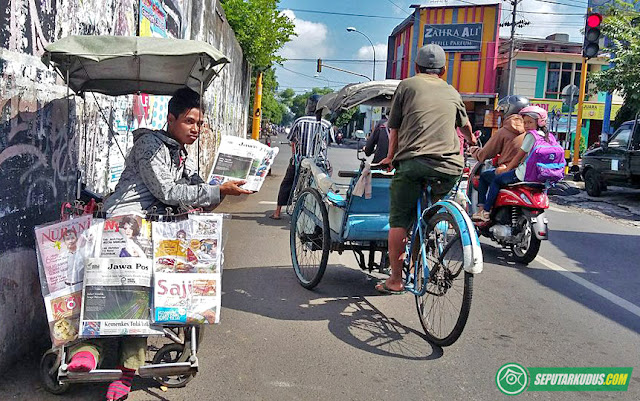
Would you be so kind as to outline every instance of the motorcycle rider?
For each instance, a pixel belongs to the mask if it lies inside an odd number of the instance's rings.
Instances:
[[[529,100],[522,96],[512,95],[504,98],[499,101],[497,110],[502,113],[503,122],[502,126],[489,140],[482,148],[473,145],[469,150],[473,157],[480,162],[499,156],[497,166],[506,166],[517,154],[522,145],[525,132],[523,118],[518,112],[529,105]],[[472,217],[473,220],[479,220],[484,214],[487,191],[496,176],[496,168],[491,168],[483,171],[480,175],[478,187],[478,208],[476,213]]]
[[[535,136],[527,131],[539,131],[543,133],[546,139],[549,134],[547,128],[548,114],[543,108],[535,106],[529,106],[520,110],[520,114],[524,117],[524,127],[527,132],[523,136],[523,141],[521,147],[518,152],[507,165],[500,165],[495,172],[496,176],[490,186],[486,195],[485,206],[486,210],[480,210],[474,215],[478,221],[490,221],[490,211],[497,197],[501,187],[511,184],[525,181],[526,161],[527,156],[532,149],[536,141]]]

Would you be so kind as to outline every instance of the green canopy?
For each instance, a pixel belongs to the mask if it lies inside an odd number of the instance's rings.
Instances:
[[[65,80],[69,77],[67,84],[75,93],[96,92],[113,96],[143,92],[156,95],[171,95],[178,89],[186,86],[200,93],[201,87],[206,88],[228,60],[225,55],[207,43],[197,41],[166,38],[119,36],[68,36],[47,46],[41,60],[48,66],[53,65]],[[213,68],[222,65],[219,69]]]

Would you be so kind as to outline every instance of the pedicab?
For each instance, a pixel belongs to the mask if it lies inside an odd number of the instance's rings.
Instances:
[[[302,160],[301,181],[305,184],[296,201],[291,220],[290,235],[290,250],[293,268],[298,281],[304,288],[312,289],[320,283],[327,267],[330,253],[352,251],[360,268],[366,271],[388,272],[389,190],[393,172],[387,172],[385,166],[368,165],[359,145],[356,154],[361,166],[355,171],[339,171],[338,176],[352,179],[348,185],[336,183],[309,159]],[[438,180],[425,182],[424,195],[416,204],[416,219],[406,249],[403,268],[405,291],[414,295],[421,324],[429,341],[440,346],[452,345],[459,337],[466,323],[470,308],[474,275],[482,271],[482,253],[478,237],[470,218],[459,204],[448,198],[431,204],[430,194],[432,186],[440,184]],[[330,114],[333,121],[342,112],[357,106],[389,106],[399,80],[386,80],[347,85],[339,91],[321,98],[317,107],[317,115]],[[452,193],[459,190],[460,181]],[[357,192],[365,192],[364,196],[358,196]],[[362,191],[362,185],[371,187]]]
[[[75,95],[83,97],[89,92],[112,96],[136,94],[171,95],[178,89],[187,86],[203,96],[204,91],[229,61],[221,52],[204,42],[165,38],[110,36],[69,36],[47,46],[42,59],[45,65],[53,67],[67,85],[67,98],[71,89]],[[151,363],[138,369],[138,376],[152,378],[167,387],[182,387],[196,375],[199,365],[197,351],[203,332],[203,327],[196,325],[162,327],[160,339],[164,336],[166,344],[156,340],[150,345],[147,353]],[[41,360],[40,375],[46,390],[55,394],[63,394],[71,383],[98,382],[118,380],[123,374],[120,369],[97,369],[87,372],[68,372],[69,352],[68,345],[55,347],[46,352]],[[98,196],[83,190],[83,195],[99,201]],[[114,135],[109,123],[110,135]],[[80,183],[77,193],[81,193]]]

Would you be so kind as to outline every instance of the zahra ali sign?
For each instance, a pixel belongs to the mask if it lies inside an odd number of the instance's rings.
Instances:
[[[467,24],[438,24],[440,25],[428,24],[424,26],[424,44],[429,44],[431,43],[440,45],[446,51],[480,51],[482,42],[482,23],[471,23]]]

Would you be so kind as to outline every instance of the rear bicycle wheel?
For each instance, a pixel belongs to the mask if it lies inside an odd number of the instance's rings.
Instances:
[[[301,193],[296,203],[291,220],[290,237],[290,248],[293,268],[297,278],[301,285],[308,289],[312,289],[320,282],[327,265],[331,243],[329,230],[328,213],[322,201],[320,193],[315,188],[306,188]]]
[[[426,288],[424,294],[415,296],[416,304],[421,324],[429,341],[440,346],[448,346],[454,343],[460,336],[466,324],[470,310],[473,288],[473,274],[464,271],[464,257],[462,239],[457,225],[453,217],[447,213],[437,213],[428,222],[426,229],[425,240],[426,256],[428,267],[424,266],[422,255],[418,252],[415,267],[416,289]],[[412,246],[420,246],[419,240]]]

